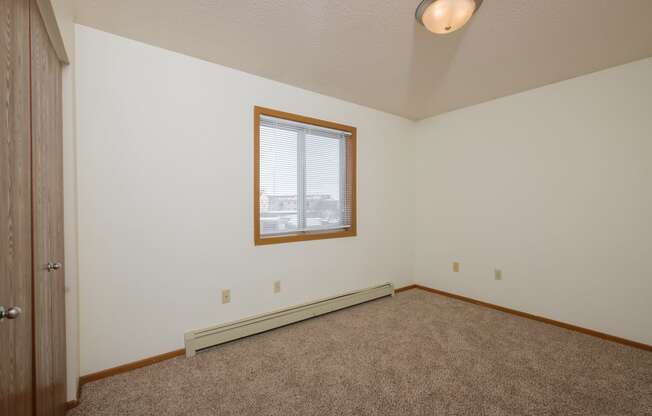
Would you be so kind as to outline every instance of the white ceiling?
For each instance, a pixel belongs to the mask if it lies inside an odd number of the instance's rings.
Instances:
[[[413,119],[419,119],[643,58],[652,56],[652,0],[486,0],[466,28],[445,36],[431,34],[415,22],[414,13],[418,0],[76,0],[76,16],[79,23],[289,84]]]

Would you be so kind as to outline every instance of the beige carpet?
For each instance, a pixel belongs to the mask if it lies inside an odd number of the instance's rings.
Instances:
[[[80,406],[69,412],[70,416],[93,415],[279,415],[652,415],[652,353],[634,349],[544,324],[418,290],[410,290],[400,294],[227,344],[199,354],[191,359],[179,358],[88,384],[84,387]]]

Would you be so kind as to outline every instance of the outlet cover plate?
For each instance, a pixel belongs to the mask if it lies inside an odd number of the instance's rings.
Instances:
[[[230,289],[226,289],[222,290],[222,304],[225,304],[230,303],[231,299],[231,296]]]

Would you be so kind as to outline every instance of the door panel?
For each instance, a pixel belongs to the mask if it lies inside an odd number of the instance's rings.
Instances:
[[[0,415],[27,416],[32,414],[32,317],[31,206],[29,90],[29,0],[0,0],[0,77],[0,186],[0,305],[7,309],[18,305],[23,311],[16,319],[0,321]]]
[[[35,358],[35,415],[64,415],[66,363],[65,338],[65,303],[64,268],[48,271],[47,262],[64,262],[63,217],[62,118],[61,65],[51,44],[35,0],[32,0],[30,17],[31,31],[32,160],[33,219],[34,316]]]

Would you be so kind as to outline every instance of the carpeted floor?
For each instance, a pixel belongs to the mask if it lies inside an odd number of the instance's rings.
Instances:
[[[400,294],[220,346],[189,359],[182,357],[85,385],[80,406],[69,412],[69,416],[94,415],[237,415],[241,416],[278,415],[633,415],[652,415],[652,353],[623,346],[544,324],[418,290],[410,290]]]

